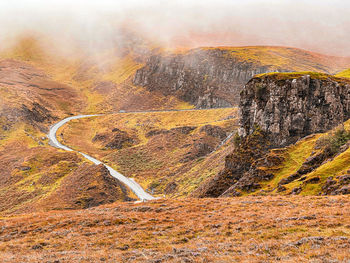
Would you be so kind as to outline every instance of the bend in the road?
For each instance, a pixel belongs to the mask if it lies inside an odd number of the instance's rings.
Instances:
[[[124,176],[109,166],[98,160],[82,152],[75,151],[80,154],[90,161],[97,165],[102,164],[108,169],[111,175],[117,179],[122,182],[132,190],[141,201],[146,200],[151,200],[156,198],[145,192],[142,187],[138,184],[132,179]],[[76,119],[101,116],[106,114],[93,114],[94,115],[80,115],[68,117],[53,125],[50,129],[48,136],[51,145],[58,148],[68,151],[74,151],[74,150],[60,143],[57,139],[56,134],[59,128],[70,121]],[[164,112],[178,112],[187,111],[208,110],[212,109],[171,109],[169,110],[159,110],[137,111],[127,111],[111,112],[107,114],[124,113],[141,113]],[[218,148],[219,148],[231,137],[233,133],[226,138]],[[236,108],[234,107],[227,107],[230,108]],[[214,152],[218,149],[216,149],[212,152]]]
[[[126,177],[109,166],[94,158],[82,152],[76,151],[90,161],[97,165],[102,164],[106,167],[112,176],[120,181],[130,188],[140,200],[151,200],[156,198],[145,192],[142,187],[138,184],[132,179]],[[96,114],[94,115],[81,115],[69,117],[62,120],[51,127],[48,136],[51,145],[58,148],[68,151],[74,151],[74,150],[60,143],[57,139],[56,134],[59,128],[68,122],[72,120],[77,119],[91,117],[101,116],[101,114]]]

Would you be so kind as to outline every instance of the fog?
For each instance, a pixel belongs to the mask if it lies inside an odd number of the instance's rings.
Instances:
[[[177,0],[158,1],[150,0],[51,0],[0,0],[0,43],[2,47],[10,45],[14,39],[21,35],[36,34],[44,35],[66,49],[76,45],[82,50],[91,51],[113,47],[115,43],[123,41],[120,35],[120,28],[127,29],[156,44],[171,48],[180,47],[220,46],[261,45],[276,45],[297,47],[322,53],[341,56],[350,56],[350,23],[349,14],[350,2],[343,0],[307,0],[303,1],[293,0],[217,0],[213,1]]]

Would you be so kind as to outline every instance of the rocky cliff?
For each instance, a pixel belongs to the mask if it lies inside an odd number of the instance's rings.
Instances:
[[[307,72],[303,73],[281,73],[265,74],[255,77],[246,84],[244,89],[241,93],[240,112],[240,135],[235,138],[235,149],[230,155],[226,156],[225,167],[219,174],[202,184],[193,195],[201,197],[235,196],[258,191],[262,193],[277,191],[283,193],[298,194],[302,191],[306,193],[318,194],[343,193],[337,188],[344,187],[342,182],[334,181],[334,177],[339,178],[345,178],[350,171],[350,155],[349,144],[350,132],[341,128],[323,135],[313,135],[317,133],[326,132],[344,123],[350,118],[350,81],[319,73]],[[298,140],[298,144],[293,144]]]
[[[145,66],[137,70],[133,80],[134,85],[146,87],[151,91],[158,91],[166,95],[174,95],[179,98],[194,105],[198,108],[206,108],[232,106],[237,106],[239,103],[239,94],[245,83],[257,74],[269,72],[314,71],[318,71],[327,73],[336,71],[344,67],[340,58],[330,58],[326,56],[298,49],[282,47],[219,47],[217,48],[199,48],[180,53],[158,53],[150,57],[146,62]]]
[[[295,142],[299,139],[310,134],[324,132],[333,128],[350,118],[350,81],[334,77],[329,75],[316,73],[280,73],[278,74],[266,74],[253,78],[246,84],[244,89],[241,94],[240,109],[240,113],[241,117],[240,122],[240,135],[245,136],[252,133],[256,126],[258,126],[270,135],[272,145],[277,147],[287,145]]]
[[[240,61],[236,58],[227,56],[227,51],[218,49],[207,50],[197,49],[185,54],[169,55],[164,56],[159,54],[150,57],[145,66],[137,71],[134,78],[134,84],[145,87],[152,91],[159,91],[166,95],[174,95],[181,99],[194,105],[198,108],[202,108],[225,107],[234,105],[238,105],[239,98],[238,94],[244,85],[250,78],[256,74],[279,70],[274,67],[266,66],[259,66],[256,64],[245,61]]]

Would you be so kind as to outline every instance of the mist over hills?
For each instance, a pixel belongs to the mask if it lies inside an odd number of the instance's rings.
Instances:
[[[93,51],[100,48],[114,47],[116,41],[120,42],[118,31],[120,27],[126,27],[135,31],[141,36],[166,47],[174,47],[185,46],[191,48],[202,46],[232,46],[265,45],[292,46],[331,55],[344,56],[350,56],[348,45],[348,28],[347,11],[350,5],[345,1],[338,0],[332,1],[304,1],[298,4],[291,0],[282,1],[272,0],[224,1],[165,1],[117,1],[103,0],[99,2],[91,0],[83,1],[69,1],[19,0],[15,1],[5,0],[0,3],[1,41],[2,47],[8,44],[11,39],[23,33],[36,32],[46,35],[60,45],[61,49],[70,50],[72,46],[71,41],[79,42],[80,51]]]
[[[350,215],[350,115],[350,56],[347,11],[350,5],[345,1],[297,1],[258,0],[236,1],[133,1],[89,0],[84,1],[2,0],[0,5],[0,258],[5,262],[239,262],[293,262],[297,261],[344,262],[349,261],[350,235],[347,219]],[[118,172],[129,178],[130,184],[115,176]],[[147,198],[137,195],[142,190]]]

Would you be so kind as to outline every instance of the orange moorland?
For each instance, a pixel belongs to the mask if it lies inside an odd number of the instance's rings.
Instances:
[[[349,254],[350,244],[350,200],[343,196],[313,197],[290,196],[288,197],[276,196],[274,197],[241,197],[235,198],[170,200],[162,199],[144,203],[116,203],[83,210],[70,210],[20,215],[0,218],[0,254],[1,262],[269,262],[273,261],[288,262],[347,262],[350,258]]]

